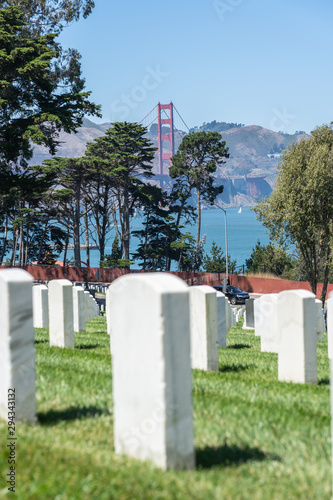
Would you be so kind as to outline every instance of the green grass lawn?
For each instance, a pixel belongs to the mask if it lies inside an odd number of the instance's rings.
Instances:
[[[197,468],[193,471],[161,471],[153,465],[113,454],[112,378],[110,351],[105,319],[100,317],[90,322],[86,333],[76,334],[74,350],[49,347],[47,330],[36,330],[36,362],[38,425],[17,424],[17,444],[16,495],[8,492],[5,479],[8,472],[7,451],[2,447],[0,498],[16,498],[24,500],[111,499],[121,500],[174,499],[262,500],[281,499],[331,499],[331,457],[330,424],[329,367],[327,355],[327,335],[318,345],[318,368],[319,384],[315,386],[277,382],[277,354],[260,353],[260,339],[255,337],[253,331],[244,331],[235,326],[228,335],[228,348],[219,350],[220,371],[207,373],[197,370],[193,371],[193,394],[195,441]],[[7,436],[7,422],[0,422],[0,430],[4,443]]]

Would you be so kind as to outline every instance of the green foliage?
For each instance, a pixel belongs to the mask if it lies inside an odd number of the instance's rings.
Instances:
[[[34,36],[38,36],[53,31],[62,31],[63,28],[69,25],[74,21],[78,21],[81,15],[85,18],[90,14],[95,5],[94,0],[0,0],[0,8],[4,9],[11,6],[19,6],[24,15],[24,19],[28,26],[30,33]]]
[[[208,123],[204,122],[200,127],[195,127],[189,131],[192,132],[202,130],[207,132],[211,131],[212,132],[216,132],[220,133],[229,129],[242,127],[245,125],[243,124],[234,123],[220,122],[216,122],[216,120],[213,121]]]
[[[26,161],[32,157],[32,143],[45,145],[53,155],[57,144],[56,137],[59,131],[63,129],[68,133],[74,130],[82,123],[83,114],[98,114],[98,107],[88,101],[89,93],[82,91],[82,85],[63,75],[58,75],[55,66],[60,63],[59,46],[55,41],[55,35],[49,33],[42,36],[31,37],[23,20],[24,12],[15,6],[0,10],[0,38],[1,42],[0,61],[0,169],[7,169],[18,163],[23,167],[27,165]]]
[[[211,255],[206,254],[204,258],[203,268],[205,272],[212,273],[221,273],[226,272],[226,258],[223,254],[222,248],[217,245],[215,241],[213,241],[211,249]],[[236,267],[237,263],[236,259],[232,261],[228,253],[228,270],[231,272]]]
[[[107,255],[105,255],[103,260],[100,261],[100,267],[114,268],[118,268],[121,267],[120,264],[122,253],[121,244],[120,246],[118,234],[116,235],[113,242],[111,254]]]
[[[81,199],[86,176],[85,167],[84,163],[78,158],[73,159],[56,157],[56,158],[45,160],[41,166],[37,166],[31,167],[34,172],[42,178],[48,179],[53,182],[46,194],[48,207],[55,213],[58,223],[65,228],[67,234],[73,236],[74,246],[74,259],[81,262],[80,241],[80,222],[82,211]]]
[[[129,259],[122,259],[124,258],[117,260],[117,267],[120,269],[124,268],[125,269],[129,269],[132,263]]]
[[[180,229],[177,225],[173,216],[174,208],[170,203],[170,200],[165,193],[159,187],[148,185],[142,190],[142,200],[144,203],[143,219],[142,230],[133,231],[133,236],[139,238],[139,244],[136,251],[133,255],[134,258],[142,261],[138,264],[144,269],[155,270],[169,270],[171,265],[171,260],[178,260],[178,253],[173,246],[174,242],[178,240],[180,233]]]
[[[272,243],[265,245],[261,245],[259,239],[251,254],[250,258],[245,260],[247,271],[258,272],[266,272],[275,274],[277,276],[288,276],[293,268],[295,263],[290,255],[283,247],[277,246]]]
[[[145,186],[144,179],[152,178],[152,162],[156,149],[146,137],[147,129],[138,123],[116,122],[107,130],[105,135],[96,139],[87,146],[86,156],[93,165],[101,170],[108,176],[112,192],[118,212],[121,232],[121,242],[124,260],[129,260],[130,226],[130,221],[136,208],[141,207],[145,200]]]
[[[196,243],[199,245],[201,224],[201,199],[211,204],[214,204],[216,197],[223,192],[223,186],[218,186],[214,185],[214,174],[218,165],[222,165],[229,156],[225,141],[221,141],[222,137],[218,132],[207,132],[201,131],[190,133],[184,137],[179,147],[177,152],[172,159],[172,164],[169,170],[170,177],[179,181],[177,188],[182,191],[182,201],[181,206],[189,199],[193,190],[195,190],[197,198],[197,236]]]
[[[145,219],[143,223],[143,230],[133,231],[133,236],[138,237],[140,242],[135,253],[133,253],[133,258],[142,260],[139,264],[142,269],[153,270],[166,270],[168,265],[168,260],[173,257],[170,245],[175,229],[174,218],[168,215],[168,211],[146,209],[143,215]]]
[[[195,272],[200,271],[203,262],[204,254],[204,246],[206,235],[203,236],[197,245],[195,239],[189,232],[183,233],[180,232],[177,240],[174,240],[171,244],[171,248],[178,260],[177,272],[180,271],[190,271]]]
[[[26,265],[33,260],[41,262],[50,256],[54,259],[61,250],[66,234],[56,225],[56,212],[46,203],[48,191],[53,181],[52,176],[47,175],[43,176],[36,175],[35,169],[31,168],[20,172],[0,171],[0,214],[2,214],[0,229],[3,234],[0,256],[1,263],[7,252],[12,251],[11,261],[13,266],[18,256],[18,265]]]
[[[323,277],[323,284],[322,301],[325,300],[329,271],[332,264],[333,218],[333,131],[331,127],[325,125],[314,130],[309,138],[293,144],[283,154],[275,189],[267,200],[257,205],[254,209],[258,217],[270,231],[271,238],[281,244],[287,241],[296,245],[297,251],[305,263],[304,271],[314,294],[319,280]]]

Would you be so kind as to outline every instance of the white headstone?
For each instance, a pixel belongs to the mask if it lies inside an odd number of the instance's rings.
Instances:
[[[70,281],[65,279],[51,280],[48,285],[49,293],[49,330],[50,346],[65,347],[74,348],[73,310],[73,298],[72,285]]]
[[[210,371],[219,371],[218,354],[217,300],[215,288],[204,285],[199,286],[193,286],[189,288],[190,298],[190,315],[191,337],[191,352],[192,368],[200,369]]]
[[[330,391],[331,413],[331,447],[332,465],[333,463],[333,292],[331,292],[326,302],[327,306],[327,326],[328,348],[328,355],[330,366]],[[333,474],[333,468],[332,471]]]
[[[84,290],[85,311],[85,321],[86,323],[90,321],[92,319],[91,317],[90,298],[90,292],[86,290]]]
[[[85,331],[85,307],[84,290],[82,287],[78,287],[74,286],[72,290],[73,294],[73,328],[74,332]]]
[[[36,421],[35,374],[35,353],[34,338],[32,292],[33,277],[25,271],[20,269],[0,270],[0,363],[0,417],[8,421],[9,411],[15,412],[14,423],[21,420],[32,422]]]
[[[328,356],[332,361],[333,359],[333,292],[331,292],[327,301],[327,325],[328,347]]]
[[[262,352],[268,352],[277,353],[279,352],[280,336],[278,326],[278,309],[277,304],[278,298],[278,294],[266,294],[261,296],[260,301],[260,327],[261,349]]]
[[[278,377],[280,381],[299,383],[317,383],[317,349],[316,326],[315,296],[310,292],[305,290],[291,290],[278,293],[278,316],[280,335],[280,343],[278,359]]]
[[[48,303],[48,290],[45,285],[41,284],[42,285],[34,285],[32,289],[33,297],[33,324],[34,328],[48,328],[49,324]]]
[[[217,291],[216,293],[217,299],[217,304],[218,338],[218,346],[221,347],[226,347],[226,314],[225,299],[225,295],[221,292]]]
[[[110,287],[108,287],[106,291],[105,313],[106,317],[107,328],[107,332],[110,336],[111,330],[111,302],[110,298],[111,296],[110,291]],[[111,351],[112,353],[112,348]]]
[[[187,284],[173,275],[160,273],[146,273],[148,274],[125,275],[111,284],[108,295],[111,308],[111,336],[113,340],[112,365],[113,377],[114,421],[115,453],[122,453],[143,460],[150,460],[156,465],[165,470],[171,468],[194,468],[193,426],[192,413],[189,312],[189,296]]]
[[[229,301],[227,297],[225,297],[225,305],[226,311],[225,309],[226,319],[226,333],[228,333],[230,329],[233,325],[232,314],[232,309]]]
[[[231,307],[231,326],[236,326],[236,316],[237,308],[235,307]]]
[[[259,336],[261,335],[260,330],[260,324],[261,326],[260,319],[260,311],[261,297],[254,300],[254,320],[255,332],[255,336]]]
[[[245,321],[243,327],[245,329],[254,329],[255,325],[254,324],[254,303],[255,299],[254,298],[250,298],[245,300],[245,311],[246,309],[245,317]]]
[[[326,330],[325,326],[324,313],[321,300],[317,299],[315,299],[316,311],[316,326],[317,340],[322,342],[323,338],[323,334]]]

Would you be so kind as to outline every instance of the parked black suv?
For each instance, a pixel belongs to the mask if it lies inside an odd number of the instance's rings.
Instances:
[[[246,292],[241,291],[240,289],[236,287],[231,285],[227,285],[225,294],[228,298],[230,302],[232,305],[241,304],[245,304],[245,300],[250,298],[248,293]],[[213,288],[224,293],[223,290],[224,289],[223,285],[217,285],[219,286],[214,286]]]

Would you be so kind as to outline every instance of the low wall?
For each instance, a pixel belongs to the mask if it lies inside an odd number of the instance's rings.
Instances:
[[[27,266],[23,268],[32,275],[35,281],[49,281],[53,279],[67,279],[73,282],[77,282],[110,283],[120,276],[130,273],[137,273],[148,272],[141,270],[115,269],[99,268],[83,268],[68,266],[63,267],[57,266]],[[246,276],[230,275],[230,283],[238,287],[242,290],[251,293],[265,294],[266,293],[278,293],[284,290],[299,289],[311,290],[310,284],[306,282],[292,281],[279,279],[250,277]],[[176,272],[170,272],[179,277],[189,285],[220,285],[225,277],[225,273]],[[317,291],[317,298],[320,298],[322,290],[322,284],[318,284]],[[333,292],[333,284],[328,284],[328,293]],[[6,268],[5,266],[0,266],[0,270]]]
[[[269,293],[278,293],[284,290],[304,289],[311,291],[310,285],[308,282],[294,281],[270,278],[261,278],[242,276],[231,276],[230,282],[241,289],[250,293],[266,294]],[[317,298],[320,298],[323,286],[322,284],[317,284]],[[327,295],[333,291],[333,283],[328,285]]]

